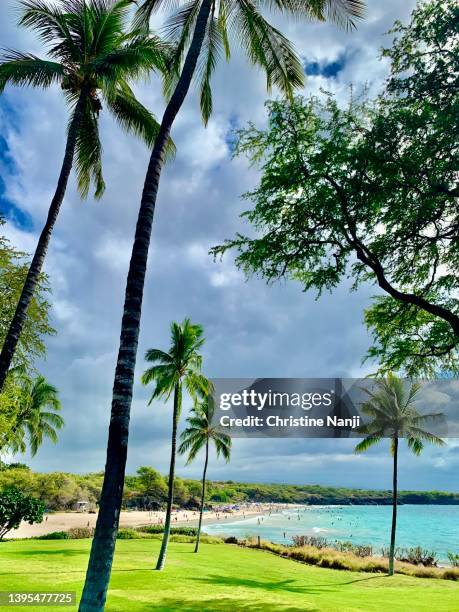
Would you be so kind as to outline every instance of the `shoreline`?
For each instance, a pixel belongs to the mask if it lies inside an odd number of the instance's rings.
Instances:
[[[8,533],[5,539],[19,539],[36,537],[58,531],[67,531],[74,528],[94,528],[97,520],[97,513],[72,511],[68,512],[58,512],[46,514],[42,522],[31,525],[23,521],[19,528]],[[215,524],[223,524],[227,522],[243,521],[248,518],[265,515],[273,511],[278,512],[282,510],[292,510],[303,506],[299,504],[278,504],[253,503],[249,504],[238,504],[237,507],[220,506],[204,513],[202,525]],[[121,512],[119,528],[132,528],[150,525],[160,525],[164,523],[165,511],[147,511],[132,510]],[[199,511],[181,509],[172,513],[172,519],[171,526],[187,526],[194,527],[198,525],[199,517]]]

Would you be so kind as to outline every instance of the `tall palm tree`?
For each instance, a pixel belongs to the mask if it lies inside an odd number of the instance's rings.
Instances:
[[[182,399],[182,385],[184,384],[191,397],[196,398],[198,393],[208,393],[209,383],[201,372],[202,358],[199,351],[204,342],[203,329],[200,325],[192,324],[189,319],[185,319],[181,325],[175,322],[171,323],[171,345],[168,353],[158,349],[152,349],[148,350],[145,357],[148,362],[155,364],[146,370],[142,377],[142,382],[145,386],[153,382],[155,386],[150,399],[149,406],[153,400],[163,398],[166,402],[173,393],[173,413],[171,454],[168,485],[168,491],[167,506],[162,544],[156,567],[157,570],[162,570],[165,563],[170,533],[175,471],[177,431],[181,411]]]
[[[390,438],[391,442],[390,450],[393,457],[393,504],[389,564],[389,576],[394,575],[394,559],[397,516],[398,458],[399,438],[406,438],[408,448],[416,455],[420,454],[426,442],[438,445],[444,445],[444,440],[423,428],[426,422],[443,418],[443,413],[420,414],[415,405],[416,397],[421,387],[419,383],[414,383],[407,387],[403,380],[391,373],[386,378],[376,381],[374,390],[362,389],[370,398],[360,406],[363,413],[372,419],[360,428],[360,432],[366,434],[365,438],[355,446],[356,453],[364,452],[384,438]]]
[[[99,114],[102,108],[101,98],[122,128],[137,134],[151,147],[157,135],[159,127],[154,117],[135,97],[128,82],[149,74],[152,69],[165,70],[169,47],[154,36],[148,36],[138,31],[127,33],[126,23],[133,0],[60,0],[52,4],[42,0],[24,0],[20,3],[21,13],[19,25],[34,30],[47,48],[48,59],[41,59],[31,54],[13,50],[5,52],[0,59],[0,93],[7,84],[47,88],[54,84],[60,84],[69,107],[70,116],[64,157],[55,192],[13,317],[0,354],[0,391],[3,386],[27,315],[27,311],[37,286],[51,236],[65,193],[72,166],[76,167],[79,190],[83,198],[87,196],[92,181],[95,186],[95,197],[100,198],[105,188],[102,174],[101,155],[102,149],[99,137]]]
[[[178,449],[180,454],[188,453],[187,464],[193,461],[200,450],[205,446],[205,458],[202,481],[200,512],[196,542],[194,552],[198,552],[200,540],[204,506],[205,502],[206,478],[209,456],[209,446],[212,441],[216,447],[217,458],[221,454],[227,463],[230,459],[231,449],[231,437],[221,431],[217,424],[214,422],[215,406],[212,396],[208,395],[201,401],[196,401],[192,413],[186,420],[188,424],[187,428],[183,431],[180,437],[182,441]]]
[[[64,420],[60,414],[61,406],[57,389],[46,381],[44,377],[40,375],[34,379],[29,378],[25,373],[13,374],[17,378],[18,400],[18,405],[15,423],[11,430],[8,441],[8,449],[14,453],[19,452],[25,453],[28,444],[32,456],[35,456],[46,437],[54,443],[58,441],[57,431],[64,426]]]
[[[289,96],[296,86],[303,83],[304,73],[301,63],[287,38],[264,18],[257,9],[262,6],[287,14],[324,21],[329,19],[352,28],[355,20],[363,15],[364,4],[363,0],[267,0],[254,2],[250,0],[199,0],[170,2],[166,0],[145,0],[137,15],[137,25],[147,24],[151,15],[158,10],[179,5],[168,23],[170,35],[178,44],[174,68],[179,77],[170,79],[167,90],[171,93],[150,158],[141,199],[127,280],[118,356],[115,372],[106,458],[106,471],[101,495],[98,518],[79,612],[99,611],[104,607],[109,580],[114,548],[111,544],[116,534],[121,503],[128,443],[130,414],[147,260],[160,177],[165,159],[166,146],[175,120],[184,102],[196,71],[200,74],[202,115],[205,123],[212,110],[210,81],[219,55],[223,48],[227,60],[230,56],[230,34],[243,45],[250,62],[265,70],[268,88],[274,84]]]

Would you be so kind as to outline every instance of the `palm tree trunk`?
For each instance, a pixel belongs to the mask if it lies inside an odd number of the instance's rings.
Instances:
[[[171,525],[171,516],[173,501],[175,469],[176,451],[176,445],[178,422],[181,399],[181,392],[180,383],[177,383],[174,393],[173,425],[172,430],[171,454],[168,484],[168,496],[164,532],[160,551],[156,566],[156,570],[161,570],[164,568],[169,540]]]
[[[398,449],[398,440],[397,436],[394,440],[394,444],[393,449],[394,453],[393,455],[394,459],[393,466],[393,509],[392,516],[391,539],[390,543],[389,566],[389,574],[391,577],[394,573],[395,540],[396,534],[397,512],[397,493]]]
[[[69,177],[72,168],[79,126],[83,116],[86,99],[88,92],[87,88],[83,87],[76,105],[72,120],[69,127],[64,157],[55,193],[50,205],[46,222],[41,232],[35,252],[13,317],[3,344],[0,356],[0,392],[2,389],[8,372],[26,319],[28,308],[36,290],[47,252],[50,238],[64,198]]]
[[[102,488],[98,517],[79,612],[98,612],[104,609],[113,558],[123,490],[128,441],[130,413],[145,276],[154,213],[161,172],[164,161],[165,149],[171,128],[188,92],[205,36],[212,0],[203,0],[198,14],[192,39],[177,86],[165,110],[160,128],[151,156],[144,186],[127,280],[119,349],[114,382],[104,481]]]
[[[196,541],[195,548],[194,552],[197,553],[199,548],[202,522],[205,499],[206,474],[208,465],[209,449],[209,440],[207,437],[206,444],[206,450],[204,468],[202,482],[202,490],[200,512],[199,521]]]

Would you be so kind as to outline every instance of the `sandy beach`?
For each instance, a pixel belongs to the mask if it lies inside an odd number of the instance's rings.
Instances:
[[[92,514],[85,512],[57,512],[45,515],[42,523],[31,525],[23,522],[18,529],[8,533],[7,538],[25,538],[34,537],[57,531],[66,531],[72,528],[81,527],[95,527],[98,514]],[[211,511],[205,511],[203,518],[203,524],[238,520],[242,520],[247,517],[267,514],[272,511],[277,511],[294,507],[293,505],[283,504],[241,504],[238,508],[229,510],[225,507],[215,508]],[[147,525],[164,523],[165,511],[133,511],[122,511],[120,518],[120,527],[137,527]],[[198,511],[181,510],[172,512],[172,525],[184,525],[197,526],[199,515]]]

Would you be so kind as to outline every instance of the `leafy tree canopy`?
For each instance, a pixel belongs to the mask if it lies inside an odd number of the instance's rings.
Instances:
[[[13,366],[22,368],[29,372],[33,370],[33,363],[36,358],[43,357],[45,353],[44,337],[56,333],[49,323],[49,314],[50,304],[48,300],[50,289],[47,276],[42,273],[39,285],[28,310],[27,316],[15,355]],[[0,346],[2,345],[22,290],[29,266],[26,254],[15,249],[4,236],[0,236],[0,291],[1,297],[0,320]],[[0,216],[0,228],[5,222]]]
[[[44,503],[31,496],[25,495],[16,488],[12,487],[0,493],[0,541],[11,529],[17,529],[22,521],[26,521],[30,524],[38,523],[42,522],[45,509]]]
[[[0,449],[6,447],[11,439],[12,429],[15,423],[23,397],[22,388],[19,379],[15,374],[20,370],[22,381],[35,375],[35,360],[44,356],[46,351],[44,342],[45,336],[53,335],[55,331],[50,324],[49,317],[50,304],[48,300],[50,289],[46,275],[42,274],[35,294],[31,302],[15,355],[12,370],[7,379],[0,395]],[[0,311],[0,347],[4,340],[27,274],[28,266],[27,255],[14,248],[4,236],[0,236],[0,293],[2,297]],[[0,219],[0,227],[5,224],[4,220]]]
[[[393,32],[400,35],[385,53],[392,61],[392,72],[383,95],[374,101],[352,98],[343,110],[331,95],[324,93],[322,98],[295,99],[293,103],[268,102],[269,121],[265,130],[251,125],[237,133],[236,154],[245,154],[261,171],[260,183],[247,197],[255,206],[243,215],[258,232],[255,238],[239,235],[212,251],[220,255],[230,248],[238,249],[237,264],[248,273],[258,273],[270,282],[285,276],[300,281],[306,290],[333,290],[345,277],[351,277],[356,288],[362,281],[376,283],[386,295],[379,294],[364,315],[375,341],[367,356],[380,360],[382,370],[403,368],[409,374],[432,374],[441,369],[458,372],[459,320],[459,206],[457,118],[459,114],[459,10],[454,2],[435,1],[418,5],[408,27],[397,23]]]

